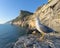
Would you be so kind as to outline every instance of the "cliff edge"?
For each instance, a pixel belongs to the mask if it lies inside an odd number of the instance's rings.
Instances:
[[[33,13],[26,11],[21,10],[19,16],[13,20],[12,19],[12,24],[18,25],[24,27],[28,27],[34,29],[35,27],[35,20],[36,16],[39,16],[40,18],[41,23],[50,27],[51,28],[52,28],[57,31],[60,32],[60,0],[49,0],[48,3],[42,6],[38,7],[38,8],[35,13]]]
[[[38,9],[36,11],[36,12],[31,14],[29,13],[30,14],[23,17],[22,19],[20,19],[22,16],[17,17],[19,18],[19,22],[14,20],[14,21],[12,21],[12,23],[20,26],[25,27],[30,29],[37,29],[35,28],[35,18],[36,18],[36,16],[39,16],[40,20],[42,24],[46,25],[47,26],[54,29],[54,30],[57,31],[58,33],[51,33],[51,34],[46,34],[45,37],[43,41],[39,41],[40,34],[39,33],[36,33],[36,34],[29,34],[29,35],[23,36],[18,39],[18,41],[14,44],[13,48],[60,48],[60,0],[48,0],[48,3],[42,6],[38,7]],[[20,17],[20,18],[19,17]]]

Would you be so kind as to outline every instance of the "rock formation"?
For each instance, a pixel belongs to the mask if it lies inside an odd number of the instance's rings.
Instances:
[[[60,21],[60,10],[59,12],[60,8],[60,5],[59,7],[60,3],[60,0],[52,0],[47,4],[46,4],[38,10],[35,14],[37,17],[39,14],[41,22],[46,25],[50,27],[59,32],[60,32],[59,27],[60,29],[60,24],[59,26],[60,22],[59,19]]]
[[[31,35],[27,36],[24,36],[20,37],[18,41],[17,41],[13,47],[14,48],[60,48],[60,36],[56,37],[58,36],[52,36],[46,35],[44,40],[42,41],[40,41],[38,40],[39,36],[29,34]]]
[[[30,29],[35,29],[35,20],[36,16],[39,16],[41,23],[45,25],[51,27],[49,28],[53,28],[55,31],[59,32],[57,33],[51,34],[53,33],[49,34],[46,34],[44,40],[43,41],[39,41],[38,39],[40,36],[40,34],[36,35],[38,34],[32,35],[34,34],[31,34],[27,36],[28,35],[20,37],[18,41],[17,41],[13,47],[14,48],[60,48],[60,0],[49,0],[47,4],[44,5],[39,7],[34,14],[32,13],[33,14],[29,13],[28,16],[26,13],[23,17],[22,14],[18,17],[12,21],[13,24],[15,24],[19,25],[23,27],[26,27]],[[17,22],[16,20],[18,18]],[[22,18],[22,19],[21,20],[21,18]]]
[[[21,10],[19,16],[12,20],[12,24],[13,24],[24,27],[27,25],[27,22],[29,18],[33,13],[26,11]]]
[[[49,0],[48,3],[38,8],[34,14],[33,13],[25,12],[27,11],[23,12],[25,11],[21,11],[20,15],[15,19],[11,22],[14,24],[15,24],[19,25],[23,27],[24,25],[25,27],[30,26],[28,27],[34,29],[35,27],[35,22],[34,18],[37,16],[39,16],[42,23],[43,24],[44,24],[50,27],[59,32],[60,32],[60,0]]]

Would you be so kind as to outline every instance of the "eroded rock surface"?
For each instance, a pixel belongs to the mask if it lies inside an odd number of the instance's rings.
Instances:
[[[39,36],[33,35],[31,34],[27,36],[23,36],[19,38],[19,39],[15,44],[13,48],[60,48],[60,36],[56,37],[57,36],[53,35],[52,36],[48,34],[44,36],[46,37],[42,40],[44,41],[37,40],[39,39]]]

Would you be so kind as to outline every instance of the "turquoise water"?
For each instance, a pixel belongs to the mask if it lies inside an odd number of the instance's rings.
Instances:
[[[0,24],[0,48],[4,48],[9,44],[16,41],[19,37],[25,33],[25,29],[18,27],[14,25],[6,24]]]

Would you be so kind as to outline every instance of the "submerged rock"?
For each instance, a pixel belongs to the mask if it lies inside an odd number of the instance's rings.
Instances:
[[[3,48],[13,48],[13,47],[15,43],[16,42],[14,42],[6,44]]]

